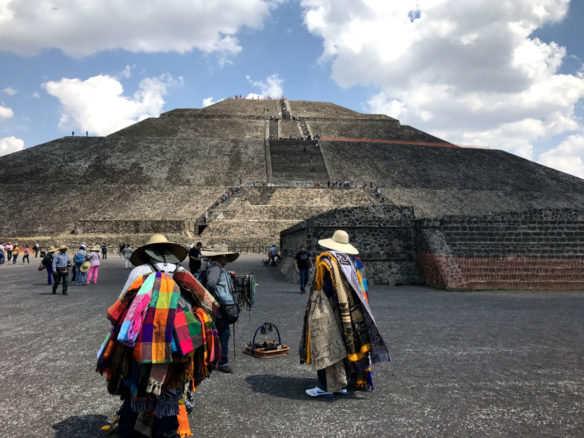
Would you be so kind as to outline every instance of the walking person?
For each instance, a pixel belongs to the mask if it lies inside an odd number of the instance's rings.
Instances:
[[[199,272],[201,268],[202,260],[201,250],[202,246],[202,242],[197,242],[195,246],[190,249],[188,254],[189,258],[189,269],[191,273],[198,279]]]
[[[95,285],[97,282],[100,264],[100,257],[99,255],[100,247],[96,245],[90,249],[90,253],[88,259],[91,265],[89,272],[87,276],[86,284],[90,284],[93,277],[93,281]]]
[[[6,260],[9,261],[11,260],[12,256],[13,245],[9,242],[5,245],[6,255]]]
[[[300,363],[307,363],[317,370],[317,386],[305,391],[309,397],[332,397],[336,394],[343,395],[350,389],[367,390],[372,388],[372,364],[390,360],[389,352],[377,328],[368,303],[367,286],[363,266],[357,256],[359,252],[349,241],[348,233],[342,230],[336,230],[331,238],[317,241],[326,250],[317,257],[314,284],[306,310],[300,350]]]
[[[299,275],[300,293],[304,293],[306,292],[305,288],[309,278],[309,272],[310,268],[314,269],[314,266],[310,257],[310,254],[303,245],[299,250],[295,257],[295,261],[296,271]]]
[[[26,245],[23,252],[23,257],[22,261],[24,265],[25,261],[26,260],[28,264],[30,264],[29,255],[29,247],[30,246]]]
[[[68,295],[67,291],[68,287],[68,277],[70,266],[69,258],[67,254],[67,247],[63,245],[64,246],[59,247],[59,252],[54,257],[52,263],[52,270],[55,276],[55,281],[52,289],[52,293],[55,294],[59,284],[62,282],[62,295]]]
[[[35,258],[38,258],[39,253],[40,249],[40,246],[38,242],[37,241],[33,247],[34,252],[35,254]]]
[[[132,265],[131,261],[132,253],[133,252],[131,247],[128,243],[128,245],[122,245],[124,246],[121,253],[125,261],[125,269],[132,269]]]
[[[53,271],[52,265],[53,263],[53,256],[57,249],[52,246],[47,250],[47,253],[43,257],[42,262],[41,262],[47,272],[48,278],[47,277],[48,285],[52,285],[54,280],[56,283],[56,277]]]
[[[84,245],[81,245],[79,249],[75,255],[73,259],[75,266],[76,275],[75,278],[75,285],[79,286],[85,284],[86,276],[85,271],[82,271],[81,268],[82,266],[88,258],[88,254]]]
[[[0,244],[0,265],[5,263],[5,251],[4,253],[5,248],[1,241]]]
[[[17,262],[18,257],[19,253],[19,248],[18,243],[15,243],[12,249],[12,254],[11,252],[13,264],[16,264]]]
[[[104,242],[101,247],[102,254],[102,258],[103,260],[107,259],[107,246],[105,242]]]

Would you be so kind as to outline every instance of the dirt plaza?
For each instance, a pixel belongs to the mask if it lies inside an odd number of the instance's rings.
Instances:
[[[353,393],[328,399],[309,399],[303,391],[315,385],[316,373],[300,363],[296,354],[307,297],[298,293],[298,286],[285,280],[276,268],[261,265],[261,256],[244,255],[229,267],[238,272],[252,272],[257,276],[256,302],[252,312],[244,311],[236,325],[231,360],[233,374],[214,373],[196,390],[196,406],[189,418],[194,436],[236,435],[248,437],[359,436],[584,436],[584,292],[490,292],[452,293],[424,287],[370,286],[371,308],[392,355],[392,362],[374,366],[374,391]],[[95,355],[110,326],[104,314],[117,297],[128,273],[119,257],[113,255],[102,263],[98,284],[81,287],[69,286],[69,296],[52,295],[44,272],[37,272],[38,258],[29,265],[0,265],[0,353],[0,437],[107,437],[100,429],[120,406],[120,400],[107,394],[104,376],[95,373]],[[291,352],[288,357],[260,360],[241,353],[257,326],[268,321],[276,324]]]

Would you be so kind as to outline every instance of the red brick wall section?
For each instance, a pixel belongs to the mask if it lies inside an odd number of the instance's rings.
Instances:
[[[420,257],[420,266],[425,281],[428,285],[444,289],[485,290],[489,289],[524,290],[584,290],[584,258],[543,258],[525,257],[467,258],[438,255],[423,252]]]

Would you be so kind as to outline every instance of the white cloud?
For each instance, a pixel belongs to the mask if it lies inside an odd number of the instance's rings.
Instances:
[[[432,133],[455,143],[502,148],[528,158],[533,158],[533,144],[537,141],[579,129],[579,124],[574,115],[574,107],[584,96],[584,75],[558,73],[563,61],[568,58],[565,48],[555,43],[545,43],[531,36],[534,30],[546,24],[562,20],[567,14],[570,0],[518,0],[499,2],[480,0],[453,3],[446,0],[405,0],[398,2],[373,0],[302,0],[305,25],[310,32],[321,37],[323,41],[321,60],[332,62],[332,78],[344,88],[359,85],[372,86],[380,90],[367,101],[369,111],[399,118],[401,122]]]
[[[11,87],[7,87],[3,89],[3,91],[4,93],[10,96],[17,94],[17,90]]]
[[[120,71],[115,75],[116,79],[127,79],[131,77],[132,69],[133,68],[129,65],[126,65],[124,69]]]
[[[236,34],[244,27],[259,29],[274,7],[280,3],[267,0],[221,0],[205,1],[171,0],[141,3],[112,0],[60,0],[56,1],[36,0],[18,1],[0,0],[0,49],[21,54],[35,54],[44,48],[57,48],[72,56],[86,56],[105,50],[122,49],[134,52],[175,52],[184,53],[196,49],[208,53],[214,52],[236,54],[241,50]]]
[[[40,94],[37,92],[33,92],[31,95],[31,97],[36,99],[40,99]]]
[[[568,137],[556,147],[539,155],[539,163],[584,179],[584,135],[580,134],[576,134]]]
[[[0,120],[5,119],[7,119],[13,117],[13,112],[11,108],[5,107],[0,105]]]
[[[24,140],[11,136],[9,137],[1,138],[0,141],[0,156],[5,155],[18,151],[23,150],[24,146]],[[1,14],[1,9],[0,12]]]
[[[64,131],[80,130],[82,132],[86,131],[101,136],[109,134],[146,118],[158,116],[163,108],[165,95],[169,86],[181,86],[183,82],[182,77],[174,78],[166,73],[157,78],[147,78],[141,81],[139,88],[132,96],[124,96],[124,91],[121,83],[111,76],[103,75],[94,76],[86,80],[64,78],[59,81],[53,81],[42,84],[46,91],[60,101],[62,111],[59,126]]]
[[[276,73],[275,73],[267,77],[265,81],[257,81],[253,80],[249,75],[245,77],[251,85],[260,89],[262,91],[259,93],[248,93],[247,98],[249,99],[271,97],[275,97],[274,98],[283,96],[283,87],[282,87],[284,80]]]
[[[206,98],[204,98],[202,102],[202,106],[205,107],[206,107],[224,100],[225,99],[219,99],[216,101],[214,101],[212,96]]]

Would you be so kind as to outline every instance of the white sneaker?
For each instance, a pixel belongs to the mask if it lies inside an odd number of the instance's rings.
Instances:
[[[317,387],[312,388],[305,391],[308,396],[313,397],[320,397],[327,398],[332,397],[335,395],[333,393],[327,392],[323,390],[317,386]]]

